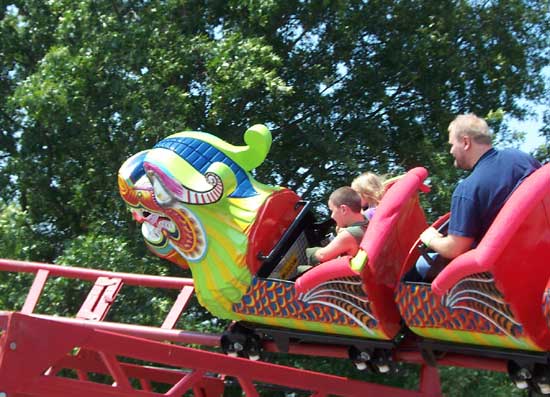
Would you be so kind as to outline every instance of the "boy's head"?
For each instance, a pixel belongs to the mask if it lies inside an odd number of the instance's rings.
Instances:
[[[345,186],[337,189],[330,195],[328,202],[329,209],[331,210],[331,217],[336,223],[338,227],[346,227],[357,221],[358,216],[361,216],[361,198],[359,194],[350,187]]]

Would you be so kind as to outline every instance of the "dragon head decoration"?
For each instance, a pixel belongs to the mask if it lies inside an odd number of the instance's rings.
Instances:
[[[142,234],[149,248],[155,255],[192,270],[198,301],[217,317],[232,318],[231,305],[239,300],[250,285],[254,271],[247,257],[250,233],[258,212],[268,197],[281,189],[260,184],[250,175],[250,171],[260,165],[265,159],[271,145],[271,133],[264,125],[254,125],[244,133],[245,146],[234,146],[212,135],[201,132],[183,132],[169,136],[150,149],[138,153],[126,160],[119,171],[118,180],[120,194],[137,222],[141,223]]]

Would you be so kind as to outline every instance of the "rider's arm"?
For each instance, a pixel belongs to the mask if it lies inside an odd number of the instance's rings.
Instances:
[[[335,258],[341,255],[347,254],[354,255],[357,251],[359,246],[356,240],[349,231],[344,229],[340,231],[332,241],[326,246],[316,251],[315,255],[319,262],[324,262]]]
[[[444,236],[439,233],[434,227],[430,227],[421,234],[421,241],[427,246],[444,257],[450,259],[452,259],[467,251],[471,248],[474,238],[459,236],[451,234]]]

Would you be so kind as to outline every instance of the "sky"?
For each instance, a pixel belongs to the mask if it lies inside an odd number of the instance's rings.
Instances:
[[[520,149],[526,152],[531,152],[537,148],[544,143],[544,138],[539,135],[539,131],[542,126],[542,115],[536,120],[529,120],[523,121],[511,120],[509,124],[511,129],[515,131],[521,131],[525,132],[525,141],[520,145]]]
[[[539,131],[542,127],[542,123],[543,111],[548,110],[548,106],[531,104],[532,109],[536,112],[536,116],[527,120],[520,122],[516,120],[510,120],[509,125],[511,129],[526,132],[525,142],[519,147],[526,152],[531,152],[539,146],[545,143],[545,139],[539,136]],[[541,71],[546,81],[546,85],[547,91],[550,87],[550,66],[547,66]]]
[[[513,119],[509,121],[509,125],[512,130],[517,131],[521,131],[525,133],[525,141],[520,145],[520,149],[527,152],[532,152],[539,146],[545,143],[544,138],[539,135],[539,131],[542,127],[542,113],[545,108],[544,106],[537,106],[537,116],[538,117],[523,121],[520,121]]]

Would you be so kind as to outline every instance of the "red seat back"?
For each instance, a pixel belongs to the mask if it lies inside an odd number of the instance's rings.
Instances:
[[[419,202],[418,191],[423,190],[423,183],[428,174],[426,169],[419,167],[411,170],[390,187],[385,194],[370,223],[360,246],[368,254],[368,264],[363,271],[363,279],[372,280],[377,284],[383,284],[394,290],[399,280],[399,276],[408,254],[421,232],[428,227],[424,212]]]
[[[411,170],[390,187],[385,194],[370,223],[360,246],[367,253],[368,262],[361,274],[363,279],[365,289],[372,304],[372,310],[387,335],[391,337],[397,333],[401,326],[401,318],[394,300],[394,293],[399,281],[401,270],[411,249],[421,232],[427,228],[427,224],[424,212],[419,202],[418,194],[419,190],[425,190],[423,183],[428,174],[426,169],[419,167]]]
[[[514,191],[497,216],[478,246],[450,262],[432,283],[432,291],[442,295],[463,278],[476,273],[489,272],[494,276],[496,285],[511,308],[515,319],[523,325],[525,330],[538,345],[545,349],[550,349],[550,333],[542,312],[541,303],[547,281],[550,277],[550,165],[549,163],[532,174]]]
[[[249,233],[249,246],[247,254],[247,263],[251,273],[256,274],[263,263],[258,256],[259,254],[268,255],[283,235],[293,222],[300,211],[300,207],[296,205],[300,200],[300,196],[288,189],[281,189],[270,196],[259,210],[255,221],[251,227]]]

